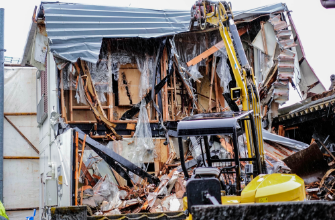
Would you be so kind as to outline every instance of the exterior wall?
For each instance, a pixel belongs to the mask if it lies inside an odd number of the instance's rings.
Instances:
[[[5,118],[4,123],[4,199],[3,203],[11,220],[25,219],[26,216],[32,216],[34,208],[39,207],[39,184],[40,180],[39,171],[39,159],[8,159],[8,157],[38,157],[39,155]],[[37,69],[32,67],[5,67],[4,80],[5,87],[4,110],[6,116],[31,143],[39,150],[38,128],[37,125],[36,115],[21,115],[9,116],[8,113],[36,113],[36,75]]]
[[[48,114],[47,118],[39,128],[40,161],[40,174],[41,180],[39,185],[40,191],[40,201],[39,206],[40,210],[40,219],[42,219],[43,208],[49,205],[50,200],[56,201],[56,206],[67,206],[71,205],[71,182],[72,176],[71,169],[72,157],[71,153],[72,145],[72,129],[69,130],[55,139],[54,132],[51,127],[50,122],[50,116],[52,111],[58,111],[57,82],[57,70],[52,53],[48,53],[47,61],[48,83]],[[61,188],[57,183],[55,190],[47,190],[51,186],[48,186],[49,182],[55,181],[60,174],[63,178],[63,183]],[[55,198],[48,192],[56,191]]]

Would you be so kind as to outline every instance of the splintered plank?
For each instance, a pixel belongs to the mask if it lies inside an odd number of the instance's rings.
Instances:
[[[187,67],[192,66],[198,63],[204,59],[211,55],[220,49],[224,47],[224,43],[225,42],[221,41],[220,42],[216,44],[209,49],[204,52],[191,60],[188,62],[187,63]]]

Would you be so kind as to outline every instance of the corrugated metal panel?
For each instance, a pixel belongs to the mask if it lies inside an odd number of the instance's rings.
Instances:
[[[260,7],[253,9],[241,11],[235,11],[233,12],[235,21],[243,20],[248,21],[253,18],[255,18],[263,14],[268,14],[285,10],[287,8],[285,3],[278,3],[276,4],[274,4]]]
[[[188,31],[190,20],[190,11],[164,10],[147,9],[126,7],[100,6],[65,3],[42,3],[43,12],[45,17],[46,28],[50,42],[51,51],[57,56],[74,63],[79,57],[90,62],[96,62],[98,58],[103,37],[104,38],[122,38],[137,37],[146,38],[167,36]],[[234,13],[235,19],[243,19],[263,14],[267,14],[285,9],[285,4],[276,4],[245,11],[238,11]]]
[[[95,63],[98,58],[102,41],[102,38],[122,38],[137,37],[146,38],[166,36],[188,31],[190,19],[190,11],[164,10],[144,9],[138,8],[101,6],[74,4],[60,3],[42,3],[43,7],[47,32],[50,40],[50,47],[52,52],[62,58],[74,62],[80,57],[85,60]]]

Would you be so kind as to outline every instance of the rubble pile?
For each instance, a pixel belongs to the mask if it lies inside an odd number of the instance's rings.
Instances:
[[[132,176],[132,187],[128,186],[122,182],[120,176],[103,160],[91,150],[86,150],[84,155],[89,155],[83,165],[87,164],[87,168],[86,173],[82,173],[80,181],[82,185],[78,191],[78,204],[87,206],[88,211],[88,215],[110,215],[147,212],[155,213],[155,212],[178,211],[183,210],[183,204],[182,199],[186,191],[184,177],[182,173],[175,168],[169,172],[170,167],[177,167],[180,163],[177,162],[164,166],[159,177],[160,183],[156,185],[150,183],[134,174]],[[88,174],[91,177],[87,178]]]
[[[85,171],[82,172],[79,181],[79,187],[77,199],[77,204],[83,205],[87,206],[88,216],[104,216],[133,213],[148,212],[152,213],[183,210],[183,200],[186,190],[186,182],[180,164],[180,159],[176,153],[176,149],[172,149],[170,154],[166,162],[161,168],[157,176],[160,180],[155,184],[148,182],[147,179],[129,172],[131,179],[131,184],[127,183],[109,164],[91,149],[85,149],[83,156],[83,166]],[[290,173],[291,169],[281,160],[299,151],[281,144],[267,141],[265,143],[265,153],[268,170],[269,173]],[[197,138],[192,137],[184,140],[184,146],[187,146],[185,156],[189,175],[191,176],[195,167],[203,166],[203,159],[201,153],[201,147],[204,146]],[[214,157],[221,158],[234,158],[234,153],[229,136],[221,135],[211,139],[211,153]],[[109,142],[107,147],[117,151],[117,142]],[[217,167],[232,166],[232,162],[212,164]],[[244,172],[245,162],[241,162],[242,173]],[[246,144],[245,140],[240,140],[241,144]],[[234,178],[232,177],[230,182],[234,183]],[[246,153],[241,149],[240,154]],[[244,189],[246,184],[242,184]]]

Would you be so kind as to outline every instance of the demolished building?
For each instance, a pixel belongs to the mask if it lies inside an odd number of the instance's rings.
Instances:
[[[41,197],[40,208],[55,206],[87,205],[98,215],[106,214],[135,213],[145,209],[153,212],[182,210],[183,176],[178,173],[179,157],[176,129],[178,122],[185,117],[200,113],[229,111],[224,94],[236,85],[224,46],[217,28],[202,30],[190,24],[190,11],[158,10],[123,7],[98,6],[64,3],[42,3],[34,14],[21,65],[31,65],[39,68],[37,118],[40,128],[40,147]],[[271,132],[276,123],[280,106],[289,99],[289,83],[305,99],[326,91],[306,59],[296,28],[285,4],[281,3],[233,13],[247,58],[254,71],[262,105],[263,128]],[[266,156],[269,169],[274,171],[285,167],[281,160],[308,146],[302,143],[275,136],[264,135]],[[186,140],[184,146],[189,160],[199,155],[194,140]],[[229,151],[229,142],[222,138],[218,144]],[[156,196],[164,194],[169,195],[158,204]],[[124,194],[123,200],[118,199],[119,194]],[[104,196],[112,199],[103,202]],[[40,211],[41,215],[45,215],[47,211]]]

